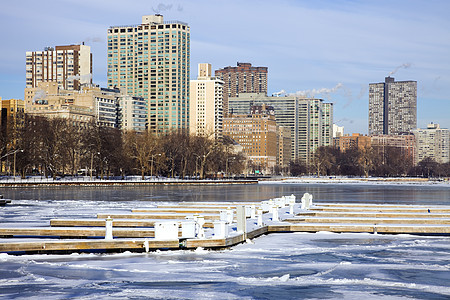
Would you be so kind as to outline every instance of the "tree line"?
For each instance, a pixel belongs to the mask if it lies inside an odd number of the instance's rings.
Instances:
[[[382,146],[375,145],[359,149],[357,148],[351,148],[341,152],[339,149],[329,146],[323,146],[316,149],[309,166],[304,163],[297,161],[291,162],[290,167],[291,175],[296,176],[306,174],[314,174],[318,176],[332,176],[336,175],[345,176],[404,177],[402,176],[421,177],[450,177],[450,162],[440,164],[430,158],[425,158],[416,165],[414,165],[412,156],[403,149],[398,147]]]
[[[0,151],[2,158],[3,173],[13,173],[13,166],[12,161],[14,152],[15,172],[23,177],[31,174],[52,177],[69,175],[73,176],[80,175],[101,177],[136,175],[144,176],[189,177],[205,178],[209,176],[215,176],[219,173],[242,174],[245,163],[244,155],[232,151],[231,143],[227,138],[219,142],[204,136],[193,136],[183,132],[174,131],[158,136],[149,132],[123,131],[116,128],[100,127],[94,123],[88,124],[75,123],[70,120],[61,118],[48,118],[36,116],[26,115],[22,119],[20,126],[9,126],[9,130],[2,130],[0,137]]]
[[[38,175],[49,177],[82,175],[103,178],[114,176],[138,175],[142,177],[151,176],[203,178],[241,174],[255,170],[260,170],[262,166],[256,166],[242,154],[233,152],[233,141],[225,136],[220,142],[205,136],[194,136],[184,132],[174,131],[159,135],[155,135],[149,132],[123,131],[116,128],[101,127],[95,124],[76,123],[71,120],[59,118],[52,119],[25,114],[14,123],[3,126],[0,132],[0,154],[1,170],[3,174]],[[400,148],[374,146],[360,149],[352,148],[342,152],[330,145],[317,148],[309,164],[298,161],[291,161],[287,169],[276,166],[271,173],[295,176],[303,175],[334,176],[371,176],[384,177],[405,176],[428,177],[450,177],[450,163],[439,164],[428,157],[414,166],[411,157]]]

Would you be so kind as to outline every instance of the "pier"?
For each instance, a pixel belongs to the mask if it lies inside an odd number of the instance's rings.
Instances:
[[[48,226],[36,227],[22,227],[16,223],[12,226],[6,223],[0,224],[0,252],[12,254],[47,253],[146,251],[159,250],[193,249],[198,247],[218,249],[232,246],[265,234],[280,232],[316,232],[323,231],[339,233],[349,232],[356,233],[391,234],[450,235],[450,206],[401,205],[338,203],[313,203],[312,196],[306,193],[298,200],[294,195],[257,202],[180,202],[176,204],[152,206],[144,202],[142,207],[119,213],[98,212],[95,217],[80,219],[51,219]]]

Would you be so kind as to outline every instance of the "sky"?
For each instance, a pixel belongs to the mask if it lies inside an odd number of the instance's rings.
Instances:
[[[22,0],[11,1],[2,1],[0,12],[0,96],[4,99],[16,98],[23,99],[25,84],[25,51],[40,51],[49,46],[85,43],[90,46],[93,54],[93,82],[103,87],[107,86],[107,70],[106,55],[108,26],[140,24],[142,15],[161,13],[165,21],[178,20],[189,24],[191,35],[191,79],[196,79],[198,63],[204,62],[211,63],[213,70],[229,66],[235,66],[237,62],[250,62],[253,66],[268,66],[268,95],[284,90],[287,94],[304,93],[334,103],[334,123],[344,127],[345,133],[368,133],[368,83],[384,82],[384,78],[390,74],[398,81],[415,80],[418,86],[417,126],[424,129],[429,122],[439,123],[444,128],[450,128],[450,0],[424,0],[316,0],[229,0],[225,1],[207,0],[174,1],[124,0]]]

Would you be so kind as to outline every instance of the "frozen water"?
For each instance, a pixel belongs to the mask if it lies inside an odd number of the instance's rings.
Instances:
[[[203,249],[141,253],[50,255],[30,255],[16,256],[0,254],[0,299],[138,299],[142,298],[159,299],[334,299],[338,298],[353,299],[375,298],[392,299],[450,299],[450,236],[427,236],[367,234],[338,234],[321,232],[317,233],[283,233],[267,235],[225,250],[213,251]],[[188,201],[228,201],[261,200],[295,193],[299,200],[305,191],[313,194],[316,202],[358,202],[412,204],[448,204],[450,192],[446,186],[391,186],[271,184],[262,186],[192,187],[105,189],[101,188],[71,189],[30,189],[0,190],[5,197],[14,199],[11,204],[0,208],[0,226],[22,226],[24,222],[32,226],[48,226],[48,221],[53,218],[94,218],[98,212],[129,212],[132,208],[149,207],[157,203],[181,200]]]

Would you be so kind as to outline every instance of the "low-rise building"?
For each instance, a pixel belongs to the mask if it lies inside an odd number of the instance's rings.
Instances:
[[[370,136],[371,142],[371,146],[375,149],[380,153],[384,153],[390,149],[390,147],[394,147],[400,149],[401,149],[403,155],[405,159],[408,159],[414,164],[418,163],[415,161],[416,153],[416,143],[415,138],[413,134],[405,134],[403,135],[374,135]]]
[[[450,161],[449,129],[441,128],[439,124],[430,123],[426,129],[416,129],[412,131],[415,137],[416,142],[417,146],[416,157],[416,164],[426,158],[430,158],[434,160],[439,163],[446,163]]]
[[[366,148],[371,146],[371,138],[368,136],[357,133],[353,133],[352,135],[346,135],[340,136],[333,138],[333,146],[343,152],[349,149],[359,149]]]

